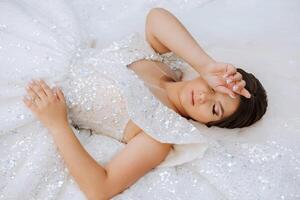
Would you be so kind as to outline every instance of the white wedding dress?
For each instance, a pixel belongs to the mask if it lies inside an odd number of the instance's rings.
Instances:
[[[299,187],[300,169],[299,153],[274,141],[270,141],[263,144],[235,141],[234,136],[230,137],[220,136],[212,137],[212,132],[221,130],[217,128],[209,129],[195,122],[186,120],[157,100],[134,72],[127,68],[128,64],[141,59],[157,60],[168,64],[174,69],[187,65],[174,54],[159,55],[153,50],[140,33],[135,32],[102,48],[93,48],[94,44],[78,21],[75,13],[66,1],[58,0],[48,2],[32,0],[28,1],[0,1],[0,86],[1,90],[0,109],[0,118],[1,122],[0,133],[0,199],[85,199],[84,195],[69,174],[48,131],[23,104],[22,97],[25,93],[25,86],[31,79],[42,78],[51,86],[57,85],[61,87],[65,95],[68,107],[68,116],[74,132],[82,144],[99,164],[105,164],[125,146],[121,141],[125,125],[131,119],[148,134],[157,140],[174,144],[174,148],[163,162],[125,191],[117,195],[112,199],[268,199],[300,199]]]

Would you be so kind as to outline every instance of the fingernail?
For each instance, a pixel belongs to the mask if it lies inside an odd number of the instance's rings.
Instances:
[[[232,94],[230,94],[230,97],[234,99],[237,98]]]
[[[232,80],[230,79],[226,79],[226,83],[228,84],[232,82]]]
[[[226,78],[228,75],[229,74],[225,74],[224,73],[223,78]]]
[[[238,86],[236,85],[235,86],[234,84],[233,89],[235,92],[238,88]]]

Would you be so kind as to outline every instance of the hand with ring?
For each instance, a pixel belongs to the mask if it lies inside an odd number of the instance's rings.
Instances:
[[[23,101],[26,105],[34,114],[46,127],[50,129],[55,128],[59,128],[68,124],[67,115],[67,107],[64,95],[61,90],[57,88],[53,90],[42,80],[37,81],[33,80],[28,85],[26,88],[27,92],[31,99],[24,98]]]

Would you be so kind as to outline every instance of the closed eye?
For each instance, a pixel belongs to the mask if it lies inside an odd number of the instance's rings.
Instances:
[[[212,108],[212,111],[213,115],[217,115],[218,117],[218,114],[215,110],[215,108],[216,104],[214,104]],[[211,89],[214,94],[215,92],[215,91],[212,87]]]
[[[212,110],[212,112],[214,115],[218,115],[217,114],[215,110],[215,105],[217,104],[214,104]]]

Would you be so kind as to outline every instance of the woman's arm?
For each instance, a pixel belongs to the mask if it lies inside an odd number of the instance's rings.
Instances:
[[[54,138],[54,140],[70,172],[82,190],[90,200],[94,200],[109,199],[121,192],[136,182],[137,180],[159,164],[167,156],[171,146],[171,144],[163,144],[155,140],[143,132],[140,133],[132,139],[129,142],[106,166],[102,166],[95,161],[82,146],[69,126],[63,126],[65,127],[50,129],[50,131]]]
[[[67,118],[67,112],[65,99],[61,90],[56,90],[54,94],[47,84],[43,81],[30,83],[27,91],[31,98],[36,99],[34,103],[24,98],[24,103],[49,130],[52,135],[60,153],[61,154],[70,173],[78,184],[80,188],[90,200],[106,200],[121,192],[137,181],[141,177],[165,159],[169,152],[172,144],[162,143],[155,140],[143,132],[134,137],[119,154],[116,155],[106,166],[102,166],[95,161],[82,146],[69,125]]]
[[[60,126],[49,127],[49,130],[60,153],[68,170],[79,186],[80,188],[85,194],[89,200],[96,199],[102,200],[107,199],[105,190],[106,190],[107,173],[105,169],[94,160],[88,153],[81,144],[75,135],[68,123],[65,123]]]
[[[168,11],[162,8],[152,8],[147,16],[146,23],[146,38],[154,50],[160,53],[165,53],[171,51],[183,59],[199,73],[200,73],[203,79],[213,88],[217,91],[227,94],[234,98],[236,97],[235,92],[248,98],[252,97],[250,94],[245,88],[246,82],[242,80],[242,76],[233,65],[226,63],[221,63],[217,62],[206,53],[177,18]]]
[[[147,16],[146,23],[146,40],[150,43],[154,50],[161,54],[166,52],[173,51],[177,55],[182,58],[199,72],[201,72],[204,66],[207,66],[212,63],[217,62],[212,58],[205,52],[203,50],[192,36],[178,19],[172,14],[168,11],[162,8],[154,8],[150,10]]]

